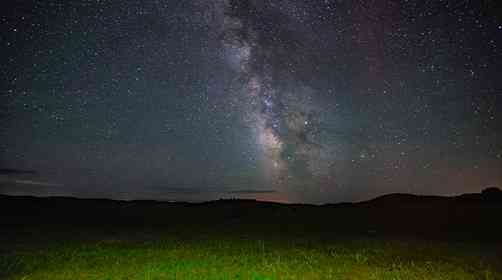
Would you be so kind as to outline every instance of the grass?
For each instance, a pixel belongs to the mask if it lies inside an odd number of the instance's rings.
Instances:
[[[25,238],[17,244],[10,244],[11,248],[0,254],[0,279],[7,279],[152,279],[342,279],[502,279],[502,274],[497,268],[501,261],[487,253],[490,248],[471,244],[369,237],[347,237],[317,238],[286,236],[279,234],[251,234],[240,232],[207,231],[189,232],[159,231],[142,235],[125,232],[118,234],[103,234],[82,230],[70,234],[52,235],[40,230],[41,235],[30,242]],[[75,239],[77,232],[82,236]]]
[[[395,280],[502,279],[502,244],[499,238],[502,228],[497,222],[502,212],[499,204],[480,202],[422,198],[415,202],[389,201],[360,204],[316,207],[312,206],[267,204],[248,201],[224,201],[193,205],[146,202],[120,202],[96,200],[13,198],[4,198],[0,203],[0,213],[9,213],[0,218],[0,280],[52,279],[251,279],[390,279]]]

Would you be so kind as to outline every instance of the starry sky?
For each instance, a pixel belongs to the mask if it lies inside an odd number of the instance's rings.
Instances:
[[[0,194],[57,195],[122,199],[147,199],[196,201],[223,198],[251,198],[284,202],[325,203],[362,200],[393,192],[442,195],[476,192],[491,186],[502,187],[502,26],[500,3],[496,1],[287,0],[84,1],[2,1],[0,12],[0,161]]]

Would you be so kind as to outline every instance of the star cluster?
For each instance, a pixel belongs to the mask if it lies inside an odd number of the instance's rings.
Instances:
[[[408,192],[422,194],[453,194],[478,191],[487,187],[502,185],[502,81],[498,77],[502,64],[502,22],[497,12],[500,5],[495,1],[406,1],[214,0],[122,2],[98,1],[50,1],[1,4],[0,127],[0,168],[38,171],[36,175],[1,177],[0,193],[47,195],[51,194],[132,199],[144,198],[186,200],[202,200],[237,196],[279,201],[319,203],[365,199],[391,192]]]

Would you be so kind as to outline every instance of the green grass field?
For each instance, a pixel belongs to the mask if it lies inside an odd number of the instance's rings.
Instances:
[[[459,279],[502,279],[502,251],[500,215],[502,207],[496,203],[474,202],[443,198],[414,198],[405,200],[400,196],[369,203],[332,206],[285,205],[245,201],[220,201],[201,204],[187,204],[144,202],[122,202],[103,200],[82,200],[62,198],[0,198],[0,241],[0,279],[16,280],[43,279],[254,279],[399,279],[407,280]]]
[[[234,233],[208,232],[152,232],[127,236],[127,233],[105,235],[82,231],[76,231],[72,233],[48,236],[41,230],[31,242],[24,236],[23,242],[11,243],[0,259],[1,279],[207,279],[481,279],[502,279],[502,275],[498,267],[500,261],[493,255],[494,249],[490,246],[434,241],[394,239],[371,237],[342,237],[314,240],[307,237],[291,237],[283,238],[279,235]]]

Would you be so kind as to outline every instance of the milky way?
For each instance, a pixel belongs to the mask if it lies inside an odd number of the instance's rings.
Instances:
[[[270,0],[104,1],[62,1],[49,0],[1,3],[0,78],[0,169],[17,171],[0,175],[0,193],[136,199],[203,200],[233,197],[253,198],[282,201],[319,203],[361,200],[392,192],[452,195],[502,185],[502,80],[498,77],[502,64],[502,23],[497,12],[501,1],[350,1]]]
[[[298,48],[303,46],[293,46],[293,49],[283,43],[292,40],[305,44],[306,39],[295,29],[299,23],[293,18],[281,12],[282,9],[291,9],[293,3],[287,2],[275,4],[270,3],[260,7],[255,3],[246,1],[225,1],[219,8],[223,9],[223,26],[221,35],[224,48],[224,56],[229,65],[238,73],[236,94],[242,95],[241,100],[250,106],[244,111],[247,120],[255,133],[256,142],[260,147],[262,163],[262,171],[267,179],[267,183],[283,191],[290,191],[299,183],[305,188],[311,187],[315,180],[329,179],[330,173],[329,169],[332,165],[332,148],[325,145],[320,138],[322,105],[315,98],[315,91],[299,80],[292,66]],[[276,22],[277,17],[283,18],[281,23]],[[266,22],[262,19],[267,19],[274,22]]]

